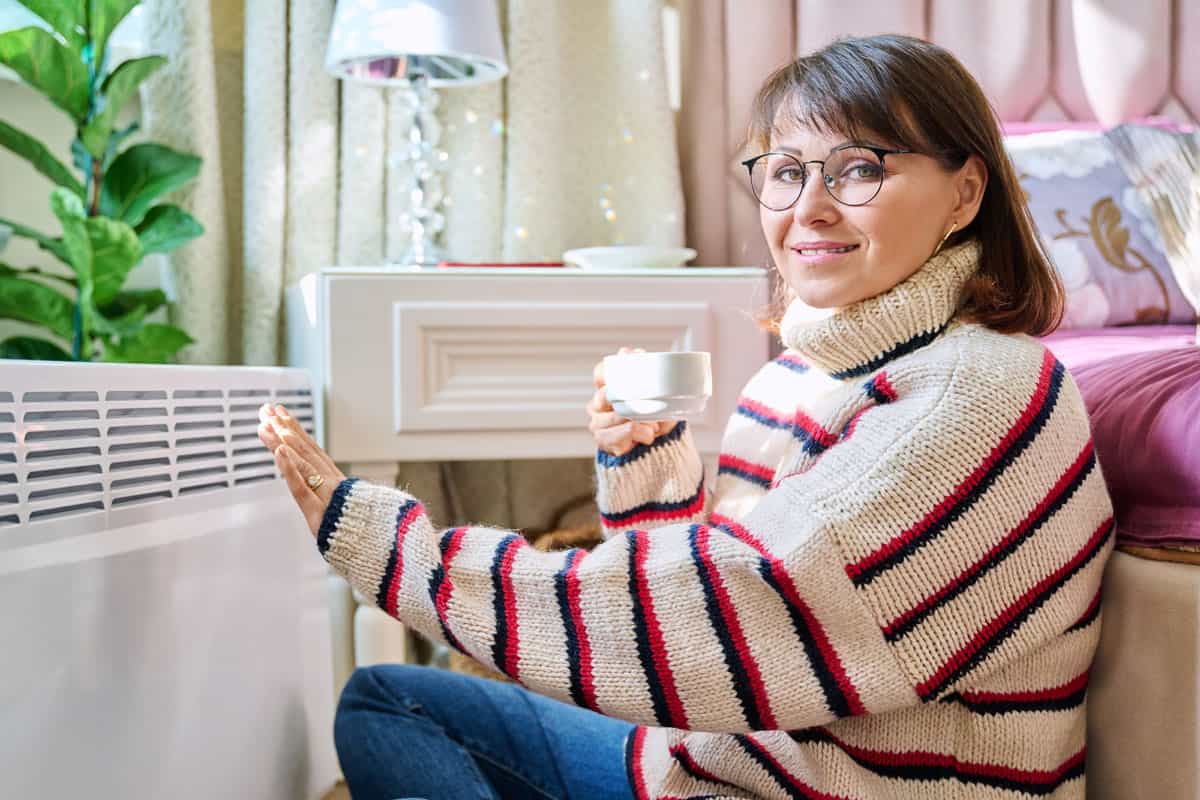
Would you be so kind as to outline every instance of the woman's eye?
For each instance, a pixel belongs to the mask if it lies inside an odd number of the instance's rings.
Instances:
[[[803,174],[800,170],[793,167],[781,168],[776,173],[776,179],[785,182],[795,182],[803,180]]]
[[[879,165],[865,162],[859,162],[848,166],[842,172],[842,177],[854,180],[873,180],[877,179],[881,173],[881,169]]]

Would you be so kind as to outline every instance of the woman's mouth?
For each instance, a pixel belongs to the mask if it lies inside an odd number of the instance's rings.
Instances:
[[[844,244],[828,242],[818,242],[796,245],[791,247],[791,251],[807,262],[814,263],[832,260],[858,249],[858,244]]]

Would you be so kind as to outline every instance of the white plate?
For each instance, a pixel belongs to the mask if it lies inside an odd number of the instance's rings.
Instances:
[[[564,263],[587,269],[616,269],[669,268],[683,266],[697,255],[695,249],[651,246],[607,246],[568,250],[562,256]]]

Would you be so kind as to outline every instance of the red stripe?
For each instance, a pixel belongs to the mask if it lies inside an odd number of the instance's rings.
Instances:
[[[801,597],[791,577],[780,560],[770,553],[762,543],[742,525],[722,516],[721,525],[752,546],[770,563],[772,574],[781,587],[786,601],[796,608],[804,620],[826,665],[847,700],[852,716],[860,716],[867,712],[853,683],[848,677],[836,651],[830,642],[821,624]],[[717,515],[713,515],[714,523]]]
[[[845,433],[843,437],[843,441],[849,439],[854,432],[859,420],[870,408],[874,408],[876,406],[867,406],[855,413],[849,422]]]
[[[795,412],[793,418],[794,424],[804,430],[812,439],[825,448],[831,447],[837,441],[837,437],[832,433],[826,430],[804,412],[798,408]]]
[[[875,389],[890,402],[895,401],[898,397],[898,393],[890,383],[885,372],[881,372],[876,375],[874,381]]]
[[[1089,671],[1085,671],[1070,681],[1060,686],[1047,689],[1012,692],[969,691],[961,693],[963,698],[971,702],[981,702],[985,703],[996,702],[1034,703],[1044,701],[1064,699],[1087,687],[1089,679]]]
[[[754,475],[763,479],[769,481],[774,477],[774,470],[766,466],[755,464],[735,456],[728,454],[721,454],[719,460],[719,467],[729,467],[750,474]]]
[[[1049,390],[1053,370],[1056,362],[1052,353],[1047,350],[1044,355],[1037,388],[1021,415],[1002,439],[972,473],[915,525],[896,536],[875,551],[869,554],[856,563],[847,566],[846,571],[853,579],[919,537],[936,522],[947,514],[982,478],[1011,447],[1017,439],[1028,427],[1042,406]]]
[[[709,546],[710,529],[706,526],[700,526],[697,532],[697,542],[701,560],[718,601],[722,620],[735,646],[740,661],[745,669],[758,712],[761,716],[765,729],[773,730],[778,727],[772,711],[761,673],[744,634],[735,608],[718,570],[712,561]]]
[[[633,735],[631,763],[633,773],[632,777],[635,800],[652,800],[645,785],[642,763],[644,743],[647,732],[647,727],[639,726],[635,728]]]
[[[403,570],[403,548],[410,525],[420,515],[424,513],[424,506],[419,503],[414,503],[405,517],[398,520],[395,538],[396,560],[391,581],[389,583],[385,611],[394,618],[397,614],[397,601]]]
[[[512,580],[513,564],[518,551],[529,543],[521,536],[512,540],[505,553],[501,565],[501,577],[504,594],[505,619],[507,632],[505,651],[505,667],[504,672],[514,680],[519,682],[518,670],[519,654],[519,633],[515,592]]]
[[[1068,628],[1074,627],[1080,624],[1084,620],[1095,613],[1097,608],[1101,601],[1102,593],[1102,586],[1096,592],[1083,614]]]
[[[578,572],[581,563],[588,554],[586,550],[578,549],[576,558],[566,575],[568,605],[575,629],[579,651],[581,687],[587,707],[594,710],[598,708],[595,693],[591,647],[580,604],[581,587]]]
[[[654,605],[648,582],[645,566],[649,548],[649,537],[647,531],[637,531],[636,536],[635,564],[637,571],[637,581],[639,596],[645,619],[656,676],[662,685],[671,718],[671,727],[688,728],[687,716],[677,690],[667,655],[667,649]]]
[[[783,427],[788,426],[792,421],[787,413],[771,408],[760,402],[745,396],[738,398],[738,405],[758,415],[772,420],[777,422]]]
[[[782,776],[786,778],[791,787],[802,793],[808,800],[850,800],[843,795],[833,795],[817,789],[807,784],[798,777],[789,772],[767,749],[750,735],[746,735],[741,738],[760,753],[765,760],[769,761]]]
[[[435,600],[436,613],[443,624],[449,629],[448,620],[448,601],[453,590],[453,586],[450,576],[450,564],[461,548],[466,532],[466,528],[459,528],[452,533],[450,542],[443,557],[442,562],[444,575]]]
[[[675,510],[669,511],[650,509],[628,517],[615,521],[602,517],[602,522],[605,527],[620,530],[625,530],[639,523],[650,521],[669,521],[690,517],[703,511],[705,503],[705,488],[701,486],[694,501],[688,506]]]
[[[728,781],[723,780],[705,769],[698,764],[687,749],[685,742],[681,742],[672,746],[669,751],[672,756],[685,764],[687,769],[696,776],[704,780],[720,784],[729,785]]]
[[[917,687],[918,694],[923,698],[928,696],[932,687],[938,686],[945,678],[973,655],[1004,626],[1010,622],[1048,588],[1060,580],[1080,563],[1086,559],[1091,551],[1109,535],[1112,519],[1110,516],[1097,528],[1084,545],[1071,559],[1033,586],[989,623],[947,661],[937,672]]]
[[[801,367],[810,368],[809,364],[797,355],[789,354],[785,353],[777,357],[777,361],[786,363],[790,363]]]
[[[931,595],[923,599],[920,603],[886,625],[884,629],[885,634],[892,635],[895,630],[908,623],[910,619],[935,605],[956,588],[979,573],[1015,540],[1026,534],[1036,519],[1044,513],[1046,509],[1056,501],[1084,468],[1092,454],[1093,447],[1090,439],[1076,459],[1050,490],[1016,527],[1011,530],[979,559]]]
[[[1047,770],[1024,770],[1004,765],[961,761],[956,755],[924,751],[880,751],[849,744],[823,728],[822,732],[828,741],[851,756],[876,766],[885,767],[937,767],[949,770],[960,775],[993,778],[1025,783],[1052,783],[1077,766],[1086,757],[1084,748],[1053,769]]]

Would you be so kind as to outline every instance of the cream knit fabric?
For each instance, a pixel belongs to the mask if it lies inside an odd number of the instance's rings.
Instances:
[[[608,538],[593,551],[537,552],[515,533],[476,526],[435,531],[415,497],[351,479],[339,485],[317,538],[330,563],[389,613],[547,695],[639,723],[627,747],[627,766],[638,798],[878,798],[1084,797],[1085,682],[1098,636],[1100,576],[1111,546],[1112,508],[1092,448],[1086,413],[1073,381],[1048,351],[1028,336],[1006,336],[953,319],[962,282],[976,269],[977,247],[970,243],[941,253],[897,288],[806,327],[784,320],[785,352],[751,379],[726,430],[714,496],[706,494],[698,455],[686,426],[620,457],[597,455],[599,498]]]

